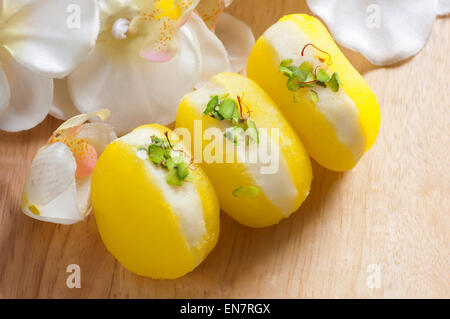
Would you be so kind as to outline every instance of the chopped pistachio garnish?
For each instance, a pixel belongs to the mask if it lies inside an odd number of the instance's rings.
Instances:
[[[323,69],[318,69],[317,76],[317,81],[324,83],[328,82],[330,78],[330,77],[327,72]]]
[[[183,181],[188,181],[189,175],[189,162],[186,160],[184,151],[180,149],[174,149],[174,148],[169,139],[167,133],[165,133],[166,139],[161,138],[154,136],[151,137],[151,142],[147,150],[150,161],[155,165],[163,168],[167,170],[166,181],[169,185],[176,186],[182,186]]]
[[[292,65],[293,61],[292,59],[281,60],[279,72],[288,78],[287,83],[287,89],[295,93],[293,99],[295,104],[299,102],[299,96],[298,91],[303,88],[312,88],[316,85],[326,88],[327,84],[333,92],[338,92],[341,82],[337,72],[334,73],[330,76],[325,68],[316,68],[315,70],[311,62],[304,62],[298,67]],[[311,96],[314,103],[317,103],[319,99],[317,92],[312,91]]]
[[[235,197],[255,197],[260,193],[260,189],[254,186],[250,186],[248,187],[240,187],[232,191],[232,195]]]
[[[329,87],[335,92],[337,92],[339,89],[341,82],[339,75],[336,72],[332,74],[331,78],[328,82]]]
[[[237,144],[240,139],[245,132],[248,132],[249,139],[259,144],[259,134],[255,123],[250,117],[244,117],[242,107],[242,101],[240,97],[236,100],[229,98],[228,95],[220,96],[216,95],[211,97],[203,113],[204,115],[208,115],[221,121],[226,120],[230,121],[232,126],[225,130],[224,137],[236,144]]]
[[[319,102],[319,98],[317,92],[315,92],[315,91],[311,89],[310,91],[311,97],[314,103],[318,103]]]

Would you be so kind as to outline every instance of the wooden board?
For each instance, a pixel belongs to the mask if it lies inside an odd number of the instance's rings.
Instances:
[[[37,149],[44,143],[59,122],[50,118],[33,130],[18,134],[0,133],[0,297],[54,298],[107,297],[171,298],[288,297],[361,297],[368,298],[391,297],[450,297],[449,201],[450,195],[449,139],[450,117],[450,82],[449,78],[450,18],[442,18],[435,21],[431,38],[420,54],[404,63],[388,68],[376,68],[358,54],[345,50],[346,54],[372,87],[379,99],[382,115],[381,133],[374,147],[351,172],[343,174],[330,172],[314,164],[314,181],[311,195],[296,215],[274,227],[257,230],[240,226],[225,215],[221,217],[221,236],[216,248],[202,265],[184,278],[172,281],[146,279],[128,272],[106,251],[99,237],[93,215],[85,222],[69,227],[38,222],[21,214],[19,203],[26,171]],[[302,0],[237,0],[229,10],[253,27],[256,37],[285,13],[309,12]],[[68,289],[66,285],[66,267],[70,264],[80,264],[83,286],[79,289]],[[380,271],[380,289],[367,284],[376,273],[375,263]]]

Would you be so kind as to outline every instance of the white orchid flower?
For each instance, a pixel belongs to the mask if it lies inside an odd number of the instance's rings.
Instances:
[[[61,125],[53,134],[46,145],[39,149],[28,172],[22,196],[22,209],[25,214],[35,219],[62,224],[73,224],[82,220],[91,212],[90,189],[92,172],[99,156],[109,143],[117,138],[111,126],[102,122],[86,123],[90,118],[97,117],[104,121],[109,115],[109,110],[101,110],[91,114],[81,114],[70,119]]]
[[[388,65],[396,63],[415,55],[424,47],[431,32],[433,21],[437,15],[447,15],[450,11],[450,0],[444,0],[315,0],[307,0],[308,5],[313,13],[319,16],[327,24],[334,39],[340,44],[352,50],[360,52],[372,63],[376,65]]]
[[[95,0],[0,0],[0,129],[11,132],[29,129],[40,123],[47,115],[52,104],[53,92],[53,83],[51,78],[65,76],[75,68],[93,47],[98,34],[99,26],[99,10]]]
[[[233,18],[219,15],[230,1],[215,0],[99,0],[101,15],[101,28],[99,37],[92,54],[63,81],[56,81],[55,99],[51,114],[61,119],[74,115],[78,112],[89,113],[101,108],[111,109],[111,116],[108,121],[120,136],[139,125],[153,122],[168,124],[174,121],[180,99],[194,88],[200,86],[210,77],[216,73],[242,69],[254,43],[254,37],[249,27]],[[219,36],[225,40],[222,42],[213,31],[215,25]],[[208,17],[209,26],[202,20],[201,16]],[[223,45],[232,43],[229,52]],[[234,42],[229,39],[235,35]]]

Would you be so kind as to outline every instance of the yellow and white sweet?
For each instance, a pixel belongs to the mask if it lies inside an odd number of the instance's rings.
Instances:
[[[222,73],[215,76],[202,88],[185,96],[179,106],[176,122],[177,130],[188,129],[191,137],[191,144],[194,149],[196,162],[202,160],[202,166],[217,191],[222,209],[238,222],[251,227],[264,227],[276,224],[281,220],[288,217],[299,208],[309,193],[312,179],[312,171],[309,158],[300,140],[272,100],[255,82],[238,74],[230,73]],[[242,144],[227,143],[223,134],[231,127],[230,121],[218,119],[204,113],[205,109],[213,96],[220,96],[235,100],[235,105],[242,104],[243,117],[251,120],[259,131],[261,140],[256,147],[259,152],[264,145],[263,139],[266,132],[267,149],[271,149],[277,156],[278,165],[273,172],[263,171],[267,164],[263,163],[260,157],[255,161],[249,161],[248,155],[251,147],[255,147],[255,140],[243,141],[246,153],[236,151]],[[219,134],[210,138],[208,131],[215,128],[220,128]],[[205,157],[212,153],[215,160],[209,160]],[[236,154],[233,160],[229,160],[230,154]],[[222,146],[214,147],[216,141],[224,142],[217,144]]]
[[[146,125],[138,128],[109,145],[100,157],[93,172],[91,198],[100,235],[107,249],[129,270],[140,275],[154,278],[171,279],[180,277],[191,271],[203,261],[216,244],[219,232],[219,205],[214,189],[202,169],[194,165],[189,167],[189,177],[177,186],[168,185],[166,168],[155,165],[149,158],[149,146],[154,138],[162,140],[167,139],[173,151],[182,156],[190,157],[189,152],[184,150],[178,136],[168,129],[159,125]]]
[[[257,42],[250,56],[247,68],[248,76],[259,84],[275,101],[298,133],[310,155],[318,162],[326,168],[337,171],[345,171],[354,167],[364,153],[372,147],[379,131],[380,117],[379,107],[375,96],[365,81],[345,57],[333,40],[323,24],[315,18],[304,14],[296,14],[284,17],[265,32]],[[297,67],[306,62],[311,64],[316,75],[319,69],[331,75],[337,73],[340,79],[337,91],[311,83],[307,80],[307,87],[299,89],[296,96],[297,102],[293,98],[293,93],[287,88],[287,77],[280,72],[281,62],[289,60]]]

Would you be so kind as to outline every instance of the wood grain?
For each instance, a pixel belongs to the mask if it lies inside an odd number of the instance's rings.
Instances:
[[[314,181],[311,195],[296,215],[274,227],[256,230],[240,226],[225,215],[221,218],[221,236],[217,247],[202,265],[189,275],[174,281],[145,279],[126,271],[105,249],[99,237],[93,215],[85,222],[72,226],[53,225],[32,220],[20,212],[19,204],[26,171],[37,149],[44,143],[59,122],[49,118],[33,130],[17,134],[0,133],[0,297],[7,298],[95,298],[195,298],[262,297],[266,298],[357,297],[371,298],[390,297],[450,297],[450,255],[449,238],[450,176],[449,157],[450,99],[449,60],[450,18],[440,18],[435,21],[431,38],[424,49],[415,57],[402,64],[387,68],[374,67],[358,54],[343,50],[374,90],[381,104],[382,122],[380,135],[373,149],[367,153],[356,168],[345,174],[333,173],[314,164]],[[229,10],[253,27],[256,37],[285,13],[310,12],[302,0],[239,0]],[[73,263],[81,265],[82,289],[66,288],[66,266]],[[378,264],[381,270],[381,287],[373,290],[366,285],[370,264]]]

